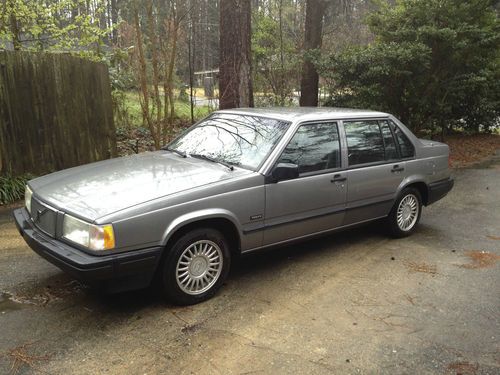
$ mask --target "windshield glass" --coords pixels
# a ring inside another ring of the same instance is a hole
[[[253,170],[257,170],[271,151],[274,146],[289,127],[289,122],[269,118],[223,113],[225,114],[215,114],[201,122],[170,144],[167,149],[177,151],[189,155],[203,155],[215,160]]]

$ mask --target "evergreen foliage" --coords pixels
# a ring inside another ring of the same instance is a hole
[[[322,58],[316,56],[316,62],[321,75],[327,80],[330,97],[326,105],[368,108],[390,112],[398,117],[415,131],[435,133],[448,130],[454,127],[472,131],[487,130],[497,125],[500,114],[500,25],[493,0],[399,0],[394,7],[380,2],[378,9],[367,17],[367,22],[376,40],[367,46],[350,47]]]

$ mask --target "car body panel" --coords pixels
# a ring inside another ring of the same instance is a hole
[[[73,246],[75,250],[97,259],[149,249],[169,250],[170,241],[176,233],[187,225],[204,225],[214,219],[223,224],[221,230],[233,230],[239,239],[235,251],[244,253],[325,233],[387,216],[398,196],[405,187],[414,184],[425,187],[430,203],[445,196],[453,185],[448,164],[449,149],[447,145],[434,141],[420,140],[392,115],[381,112],[323,108],[235,109],[216,112],[273,118],[287,121],[291,124],[256,171],[236,167],[231,169],[220,164],[190,157],[184,157],[165,150],[109,160],[69,169],[31,180],[29,185],[33,191],[33,199],[53,208],[54,212],[54,231],[53,238],[55,246],[60,242],[62,247],[72,245],[61,238],[63,217],[68,214],[96,224],[113,224],[117,246],[111,252],[99,253]],[[299,127],[309,122],[337,122],[341,148],[341,168],[301,176],[292,180],[272,182],[269,177],[282,152]],[[414,157],[369,165],[349,166],[347,145],[343,121],[360,119],[393,120],[415,147]],[[34,218],[29,218],[32,232],[38,231]],[[16,220],[23,221],[27,213],[16,212]],[[21,234],[27,224],[18,222]],[[395,166],[402,170],[393,172]],[[31,238],[41,238],[30,233]],[[333,181],[337,175],[341,181]]]
[[[406,161],[400,161],[376,165],[356,168],[348,170],[347,175],[347,184],[348,188],[346,209],[347,208],[344,224],[350,224],[367,220],[371,218],[380,217],[388,214],[396,197],[398,192],[398,188],[405,177]],[[393,172],[394,167],[403,168],[404,170],[400,172]]]
[[[266,201],[264,245],[280,242],[289,239],[292,232],[294,236],[300,236],[329,229],[343,224],[345,209],[346,186],[344,182],[332,182],[334,175],[340,174],[336,171],[303,177],[266,185]]]
[[[200,215],[199,220],[214,218],[228,219],[235,224],[242,236],[240,245],[244,248],[261,246],[263,233],[253,232],[243,235],[243,233],[255,228],[263,218],[253,221],[251,217],[264,214],[264,177],[256,172],[238,178],[213,184],[208,187],[181,192],[168,197],[168,205],[162,199],[149,202],[132,208],[124,212],[119,212],[103,219],[103,221],[112,222],[115,227],[118,248],[125,251],[139,248],[146,238],[152,240],[147,246],[165,245],[172,234],[172,231],[192,222],[196,211]]]
[[[68,169],[34,179],[30,181],[30,185],[36,195],[51,205],[88,220],[95,221],[102,217],[142,203],[201,186],[205,186],[218,181],[223,181],[250,172],[242,169],[231,171],[218,164],[210,164],[198,159],[181,157],[168,151],[156,151],[98,162]]]

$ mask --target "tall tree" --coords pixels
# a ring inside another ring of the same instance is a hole
[[[262,7],[258,10],[253,10],[252,29],[253,82],[254,89],[263,94],[257,98],[259,105],[276,105],[283,106],[292,103],[295,91],[299,85],[302,62],[300,55],[303,39],[303,30],[299,31],[296,20],[297,14],[297,5],[292,3],[288,0],[275,0],[272,7]]]
[[[138,72],[140,84],[140,103],[143,117],[143,121],[147,124],[154,142],[156,150],[160,148],[160,138],[154,124],[150,111],[150,104],[149,106],[150,95],[147,78],[147,69],[146,60],[144,52],[144,45],[142,32],[139,15],[138,5],[135,3],[134,14],[134,23],[137,46],[137,54]]]
[[[119,7],[118,0],[110,0],[111,16],[111,23],[114,28],[118,25],[119,9]],[[112,41],[115,46],[118,40],[118,33],[116,29],[113,29],[111,39],[112,37]]]
[[[21,47],[20,37],[20,33],[19,31],[17,18],[14,12],[13,11],[10,15],[10,29],[12,37],[12,41],[14,49],[15,50],[21,50],[22,46]]]
[[[169,18],[165,22],[165,27],[167,31],[167,37],[165,41],[166,44],[164,48],[165,70],[164,88],[165,96],[165,116],[167,116],[168,111],[168,107],[170,107],[170,112],[168,116],[168,123],[172,125],[175,113],[174,88],[174,79],[175,71],[174,71],[177,52],[177,47],[179,30],[182,19],[187,15],[187,10],[182,14],[178,14],[181,7],[180,1],[176,1],[172,1],[172,5],[169,14]]]
[[[220,34],[219,89],[219,105],[221,109],[240,107],[253,107],[253,94],[252,79],[251,56],[251,0],[220,0]]]
[[[322,40],[323,18],[327,3],[323,0],[307,0],[306,5],[305,36],[304,34],[304,49],[305,55],[302,69],[300,106],[318,106],[318,101],[319,75],[308,53],[321,47]]]
[[[151,59],[152,69],[152,78],[153,90],[154,94],[153,96],[155,104],[156,114],[156,122],[159,123],[162,117],[162,105],[159,90],[160,75],[159,74],[159,62],[158,51],[159,47],[158,43],[157,32],[156,18],[153,11],[153,0],[148,0],[146,3],[146,7],[147,21],[150,44]]]

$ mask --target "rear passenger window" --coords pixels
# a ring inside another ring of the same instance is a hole
[[[292,163],[299,165],[299,173],[305,173],[319,171],[329,169],[340,168],[340,144],[337,123],[318,123],[316,124],[306,124],[300,126],[281,156],[278,162],[283,163]]]
[[[347,140],[349,165],[353,165],[377,162],[385,160],[384,142],[380,128],[377,121],[354,121],[352,122],[344,122],[344,126]]]
[[[396,144],[390,127],[388,121],[379,121],[380,127],[382,134],[384,143],[385,153],[385,160],[391,160],[398,159],[398,154]]]
[[[391,126],[394,133],[400,149],[401,158],[409,158],[414,156],[415,154],[415,150],[413,145],[409,139],[408,138],[394,122],[390,121]]]

